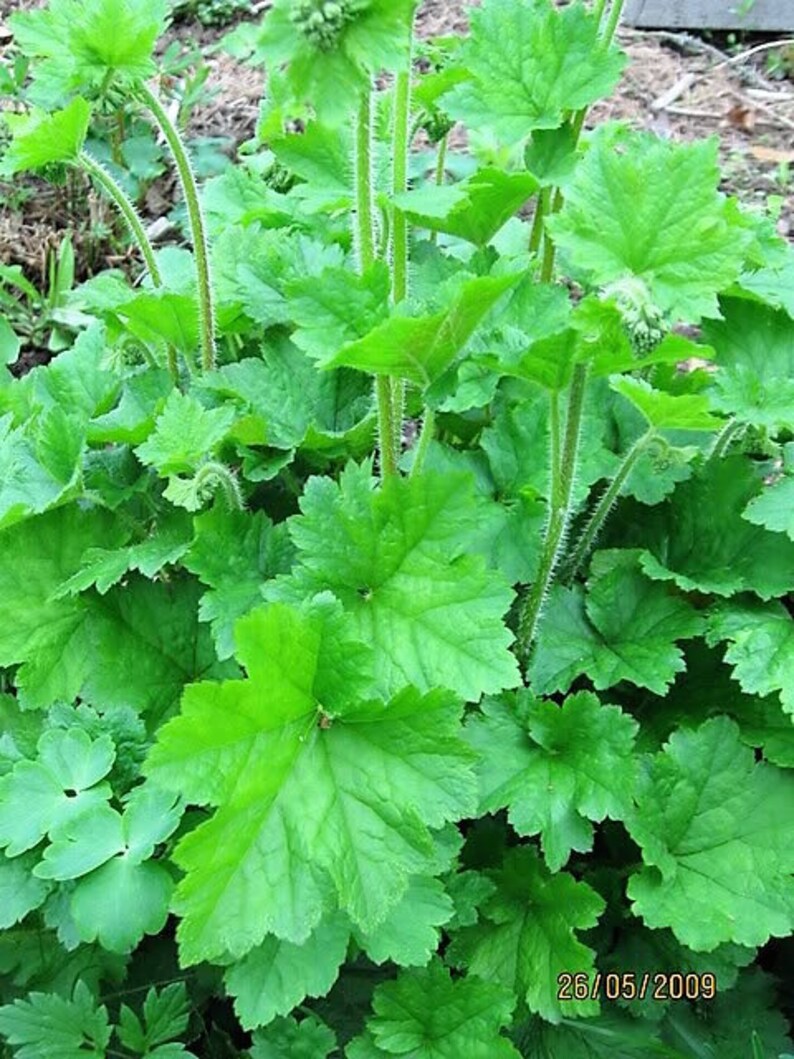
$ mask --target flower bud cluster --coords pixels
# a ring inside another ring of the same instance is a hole
[[[293,23],[312,45],[322,51],[330,51],[336,46],[345,26],[356,19],[366,8],[369,0],[293,0],[291,19]]]

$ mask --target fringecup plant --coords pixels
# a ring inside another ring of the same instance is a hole
[[[20,1059],[83,1055],[357,1058],[407,1057],[781,1059],[791,1052],[785,982],[794,916],[794,620],[794,382],[794,257],[768,211],[749,212],[721,192],[717,142],[675,144],[612,122],[591,130],[587,108],[614,87],[626,60],[614,39],[622,3],[483,0],[460,46],[434,45],[430,73],[411,61],[413,4],[278,2],[260,26],[234,31],[268,68],[269,95],[250,154],[201,190],[213,254],[224,362],[175,388],[156,362],[117,372],[106,363],[121,279],[101,275],[74,292],[85,326],[72,348],[21,378],[0,377],[0,898],[1,1036]],[[123,302],[138,335],[155,321],[188,350],[198,345],[190,260],[175,247],[157,253],[169,294]],[[51,119],[58,150],[15,128],[12,163],[81,164],[84,103]],[[443,137],[454,119],[470,131],[470,153],[411,155],[414,133],[426,123]],[[424,421],[420,441],[399,446],[402,418]]]
[[[197,275],[202,365],[207,372],[215,366],[215,316],[208,241],[195,176],[180,132],[157,93],[147,83],[158,71],[153,58],[154,44],[165,28],[169,6],[164,0],[88,0],[54,0],[47,8],[16,14],[10,21],[17,43],[33,60],[29,98],[50,107],[73,97],[76,93],[88,99],[136,99],[148,109],[171,151],[187,208]]]

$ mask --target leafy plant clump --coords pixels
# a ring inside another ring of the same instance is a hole
[[[626,60],[614,40],[622,3],[483,0],[465,40],[436,42],[416,63],[414,0],[278,0],[261,25],[240,24],[226,46],[269,72],[256,140],[226,172],[199,185],[151,55],[167,14],[159,0],[54,0],[9,22],[27,62],[26,112],[9,115],[5,172],[80,170],[114,202],[142,256],[138,285],[111,270],[59,295],[79,336],[47,366],[0,379],[0,961],[0,1047],[18,1059],[104,1057],[566,1059],[781,1059],[791,1052],[791,936],[794,923],[794,256],[767,216],[721,194],[716,141],[679,145],[612,123],[588,130],[587,109],[614,89]],[[91,153],[89,132],[98,110],[122,102],[160,129],[185,191],[191,245],[153,250],[131,200]],[[21,348],[11,318],[0,317],[0,353],[10,366]],[[447,150],[454,123],[468,129],[469,153]],[[432,153],[413,150],[420,127],[432,128]]]

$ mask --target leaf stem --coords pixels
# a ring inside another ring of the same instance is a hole
[[[624,5],[624,0],[614,0],[609,15],[602,40],[602,45],[606,51],[611,45],[614,39],[621,18]],[[599,15],[600,20],[603,11]]]
[[[423,423],[418,442],[416,447],[415,454],[409,477],[412,477],[420,473],[435,432],[435,410],[425,405]]]
[[[371,94],[368,90],[362,98],[356,121],[355,146],[355,227],[356,247],[360,272],[366,271],[375,262],[375,245],[372,180],[372,133]]]
[[[198,287],[202,365],[204,372],[214,370],[216,359],[214,310],[207,234],[199,197],[197,184],[187,151],[178,128],[171,119],[159,98],[143,81],[137,85],[140,97],[152,114],[170,149],[175,162],[187,209],[195,258]]]
[[[154,286],[161,287],[163,282],[150,240],[147,235],[140,217],[133,203],[122,187],[101,164],[85,151],[81,151],[78,160],[79,165],[102,189],[113,202],[122,216],[141,253]]]
[[[411,88],[411,61],[409,57],[407,68],[396,75],[394,97],[393,158],[392,190],[395,197],[408,189],[409,136]],[[392,290],[393,303],[397,304],[404,300],[408,295],[409,227],[405,214],[395,206],[393,212],[391,244]],[[402,442],[402,428],[405,399],[405,384],[403,380],[395,378],[390,381],[392,396],[392,410],[393,450],[396,454],[400,453]]]
[[[553,437],[551,447],[551,462],[552,472],[550,509],[544,537],[538,575],[521,603],[518,626],[518,648],[526,667],[536,635],[544,603],[563,548],[571,513],[571,497],[576,474],[587,373],[586,365],[579,364],[575,367],[569,391],[564,442],[559,459],[554,453],[555,446]],[[553,474],[558,465],[558,473]]]
[[[409,146],[408,138],[409,127],[411,83],[410,67],[406,70],[399,72],[396,76],[394,110],[393,151],[393,176],[392,189],[395,196],[407,191],[408,156]],[[394,303],[398,303],[406,298],[408,290],[408,222],[403,211],[395,207],[392,225],[392,291]]]
[[[435,171],[435,182],[436,186],[441,186],[444,184],[446,172],[446,162],[448,146],[448,134],[445,134],[439,142],[437,152]],[[438,241],[438,231],[433,231],[430,236],[430,241],[432,245],[436,245]]]
[[[372,107],[371,92],[367,91],[362,97],[356,118],[354,170],[355,186],[355,198],[354,231],[359,270],[363,273],[375,263],[375,243],[372,177]],[[378,419],[378,437],[382,477],[397,474],[397,455],[394,442],[393,408],[391,383],[389,377],[377,376],[375,380],[375,391]]]
[[[540,190],[536,205],[530,237],[529,246],[530,252],[537,253],[540,248],[543,236],[543,224],[545,217],[548,212],[551,202],[552,189],[547,187]]]
[[[566,567],[565,580],[573,580],[590,551],[620,492],[639,459],[656,435],[655,429],[651,428],[630,447],[610,484],[604,492],[592,513],[571,557]]]
[[[708,456],[708,460],[716,460],[724,457],[728,450],[736,435],[741,429],[741,425],[735,418],[731,418],[723,427],[715,439]]]
[[[155,257],[153,248],[134,204],[121,186],[105,168],[102,164],[85,151],[81,151],[78,160],[78,164],[88,176],[96,182],[113,202],[125,221],[132,236],[139,248],[154,287],[160,289],[163,285],[163,279]],[[169,344],[167,348],[168,370],[175,384],[180,380],[175,347]]]

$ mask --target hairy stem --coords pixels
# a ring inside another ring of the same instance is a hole
[[[614,0],[611,8],[602,39],[602,45],[605,50],[609,48],[613,41],[619,25],[624,5],[624,0]]]
[[[419,439],[417,443],[413,462],[410,473],[410,477],[420,473],[435,432],[435,410],[426,406],[425,405],[423,423]]]
[[[537,253],[540,249],[544,231],[543,224],[550,207],[552,190],[549,188],[542,188],[538,196],[530,235],[529,248],[530,252]]]
[[[359,269],[362,273],[374,264],[375,258],[375,243],[372,177],[372,127],[371,94],[368,90],[362,98],[356,119],[354,172],[355,182],[355,198],[354,231]],[[382,477],[397,474],[397,454],[394,443],[393,409],[391,384],[388,377],[378,376],[375,381],[375,391],[378,419],[378,437]]]
[[[410,98],[411,87],[410,68],[396,75],[394,106],[393,153],[393,174],[392,189],[395,196],[406,191],[408,170]],[[408,290],[408,223],[404,213],[395,207],[392,228],[392,291],[394,303],[398,303],[406,298]]]
[[[362,273],[375,262],[375,243],[372,176],[372,132],[371,95],[368,91],[362,98],[356,121],[355,142],[355,239],[359,268]]]
[[[566,580],[572,580],[587,557],[623,486],[628,479],[636,464],[655,436],[655,429],[650,429],[633,444],[626,454],[612,481],[604,492],[592,513],[571,557],[566,569]]]
[[[446,172],[446,162],[448,146],[448,134],[445,134],[439,142],[437,152],[435,171],[435,182],[436,186],[440,186],[444,184]],[[438,231],[433,231],[430,236],[430,240],[433,245],[436,245],[438,241]]]
[[[709,460],[716,460],[725,456],[737,434],[742,430],[742,424],[732,417],[724,426],[715,438],[712,446],[708,455]]]
[[[603,49],[608,50],[612,43],[619,24],[625,0],[614,0],[600,43]],[[544,239],[544,254],[540,277],[542,282],[549,282],[553,276],[556,248],[547,235]],[[562,207],[564,199],[561,188],[556,188],[551,195],[551,202],[544,207],[539,223],[541,227],[546,215],[557,213]],[[570,122],[575,144],[579,141],[587,115],[587,108],[583,108],[572,115]],[[593,10],[601,26],[606,5],[605,0],[597,2]],[[534,249],[538,249],[540,244],[540,233],[537,237],[538,243]],[[529,249],[533,249],[532,242]]]
[[[133,203],[121,186],[101,164],[85,151],[81,151],[78,161],[80,166],[101,188],[112,201],[122,216],[141,253],[154,286],[161,287],[163,283],[161,274],[155,258],[153,249],[140,217]]]
[[[518,627],[518,648],[525,666],[528,662],[537,631],[543,608],[564,544],[571,513],[571,497],[576,473],[586,381],[586,366],[576,365],[570,387],[564,440],[559,461],[554,454],[555,445],[552,437],[551,454],[552,473],[550,507],[537,577],[521,603]],[[554,471],[557,464],[559,469],[555,477]]]
[[[138,84],[139,95],[152,114],[171,151],[177,170],[187,209],[195,257],[199,300],[201,349],[203,371],[211,371],[215,366],[216,359],[214,310],[207,235],[199,198],[196,179],[181,135],[157,95],[144,82]]]
[[[85,151],[81,151],[78,160],[79,165],[102,189],[117,207],[141,253],[154,287],[160,289],[163,285],[163,280],[155,257],[153,248],[135,206],[124,190],[104,167]],[[170,343],[167,348],[168,369],[174,383],[178,383],[179,375],[176,351]]]
[[[396,75],[394,97],[393,162],[392,189],[395,196],[407,191],[408,182],[409,138],[411,83],[411,66],[409,58],[408,67]],[[409,229],[406,215],[395,205],[393,215],[391,244],[392,296],[395,305],[404,300],[408,293],[408,274],[409,252],[408,241]],[[395,454],[400,453],[402,442],[402,428],[405,399],[405,384],[402,379],[391,379],[393,447]]]

